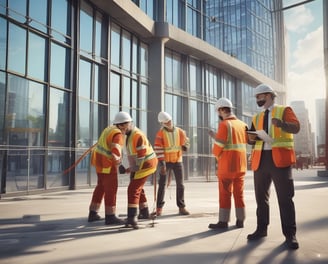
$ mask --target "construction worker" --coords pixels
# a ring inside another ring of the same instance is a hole
[[[122,112],[118,112],[114,119],[113,125],[106,127],[102,132],[99,138],[96,146],[92,152],[91,159],[91,164],[95,166],[98,179],[97,181],[97,185],[94,190],[91,202],[89,208],[89,214],[88,221],[91,222],[96,221],[101,219],[98,213],[102,200],[104,197],[105,209],[105,225],[120,224],[124,224],[124,220],[116,217],[116,198],[118,186],[118,166],[121,162],[122,158],[121,154],[124,141],[124,137],[125,131],[132,120],[130,116]]]
[[[140,212],[139,217],[143,219],[149,218],[149,212],[146,195],[143,188],[148,176],[152,175],[156,170],[158,162],[156,155],[152,147],[145,134],[138,128],[129,123],[125,131],[126,139],[126,146],[129,166],[126,170],[123,166],[120,166],[120,173],[131,173],[130,182],[128,188],[128,205],[126,227],[130,226],[135,229],[139,229],[136,218],[138,207]]]
[[[215,136],[215,140],[212,151],[218,162],[217,170],[219,197],[219,222],[214,224],[209,224],[209,228],[214,229],[223,228],[227,228],[230,219],[231,205],[231,197],[233,194],[235,206],[236,227],[241,229],[244,225],[245,215],[245,205],[243,192],[244,190],[244,179],[247,168],[247,157],[246,153],[247,139],[247,124],[237,118],[233,113],[233,106],[231,101],[226,98],[221,98],[215,103],[215,108],[221,121],[218,126],[218,130]]]
[[[176,184],[176,203],[179,209],[179,215],[189,215],[190,213],[186,209],[184,198],[184,179],[183,175],[182,152],[188,150],[189,146],[189,139],[186,135],[185,131],[173,125],[172,119],[171,115],[166,112],[160,112],[158,115],[158,120],[162,127],[160,129],[157,133],[154,144],[154,149],[159,161],[159,185],[157,197],[157,204],[156,215],[159,216],[162,214],[162,209],[164,205],[164,199],[167,180],[167,173],[169,170],[174,172]]]
[[[299,132],[300,128],[300,124],[296,116],[291,108],[287,106],[276,105],[274,102],[276,94],[272,88],[265,84],[261,84],[254,89],[257,105],[263,107],[263,111],[257,114],[253,117],[251,131],[266,131],[271,138],[267,139],[265,136],[258,134],[258,136],[250,136],[251,143],[254,144],[252,151],[251,167],[254,172],[254,178],[255,196],[257,204],[257,227],[254,233],[247,235],[248,240],[256,240],[261,238],[267,236],[267,227],[269,224],[269,207],[270,187],[273,180],[277,196],[280,213],[282,232],[286,239],[287,246],[292,249],[297,249],[299,246],[296,236],[296,231],[295,208],[293,200],[294,192],[294,185],[292,177],[292,166],[296,161],[294,148],[293,135]]]

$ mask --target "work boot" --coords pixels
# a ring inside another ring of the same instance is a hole
[[[95,211],[89,211],[88,222],[92,222],[96,221],[101,220],[101,218],[99,214]]]
[[[294,249],[295,250],[299,248],[299,245],[295,235],[290,235],[292,236],[286,236],[286,242],[287,246],[291,249]]]
[[[121,225],[125,223],[125,221],[117,217],[113,214],[114,215],[106,215],[105,218],[105,225]]]
[[[213,229],[217,229],[228,228],[228,223],[226,222],[219,221],[218,223],[214,224],[210,223],[212,224],[209,224],[208,228]]]
[[[147,207],[140,209],[139,216],[138,214],[138,219],[149,219],[149,211],[148,207]]]
[[[182,208],[179,208],[179,214],[182,215],[190,215],[190,214],[184,207],[180,207]]]
[[[267,228],[263,228],[257,227],[257,229],[253,233],[248,235],[247,238],[249,240],[257,240],[259,239],[267,236]]]
[[[133,229],[137,229],[139,228],[136,220],[137,210],[137,208],[132,207],[128,207],[128,216],[126,221],[125,224],[126,227],[132,227]]]
[[[239,228],[243,228],[244,226],[244,224],[242,220],[238,220],[237,218],[236,223],[236,227]]]
[[[156,211],[156,216],[161,216],[162,214],[162,208],[157,208]]]

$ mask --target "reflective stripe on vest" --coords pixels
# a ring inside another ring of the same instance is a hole
[[[223,151],[228,151],[232,150],[237,151],[241,151],[241,152],[245,151],[246,145],[247,144],[239,143],[233,143],[232,140],[232,128],[231,121],[227,121],[227,128],[228,130],[227,141],[225,145],[223,145]],[[220,146],[220,143],[219,144]]]
[[[107,128],[106,129],[101,135],[98,140],[98,143],[95,149],[96,152],[107,157],[108,158],[112,158],[112,155],[111,150],[107,145],[107,138],[110,137],[108,141],[112,142],[113,136],[118,133],[122,133],[121,132],[116,126],[111,126]]]
[[[163,131],[163,137],[165,137],[166,141],[164,139],[164,142],[168,142],[168,145],[163,147],[165,148],[164,149],[165,153],[172,153],[180,151],[181,149],[179,130],[177,128],[173,128],[175,129],[171,132],[169,132],[165,129],[161,130]]]
[[[148,161],[156,158],[156,155],[152,147],[147,140],[148,144],[144,146],[142,146],[146,148],[146,156],[138,159],[137,156],[137,149],[133,143],[133,140],[135,140],[135,134],[140,133],[141,135],[141,131],[136,128],[132,130],[132,131],[128,138],[127,144],[128,158],[130,161],[135,162],[135,165],[139,166],[139,170],[135,172],[134,178],[136,179],[145,177],[156,171],[156,165],[152,168],[147,168],[143,169],[143,167],[144,163]]]
[[[273,139],[274,140],[272,144],[271,143],[272,148],[280,147],[287,148],[294,148],[293,134],[286,132],[285,132],[280,128],[276,127],[271,124],[269,130],[269,134]],[[262,112],[255,116],[253,119],[254,124],[256,129],[259,130],[263,129],[263,123],[264,113],[262,110]],[[275,106],[272,111],[272,116],[281,120],[282,120],[285,107],[283,106]],[[262,150],[262,146],[263,142],[262,140],[257,140],[255,146],[254,145],[254,150]]]

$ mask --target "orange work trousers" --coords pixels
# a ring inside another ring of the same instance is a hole
[[[244,191],[244,178],[245,174],[246,173],[242,172],[241,173],[225,174],[220,174],[218,177],[219,200],[219,204],[220,208],[230,209],[231,207],[231,200],[232,194],[234,198],[235,208],[243,208],[245,207],[243,191]]]
[[[100,205],[103,198],[104,198],[105,208],[108,207],[115,207],[116,205],[116,199],[118,187],[118,181],[117,170],[115,166],[113,166],[110,173],[109,174],[97,173],[98,178],[97,183],[97,185],[94,190],[91,203],[94,204],[98,204]]]
[[[149,176],[138,179],[131,179],[131,180],[128,187],[128,207],[137,207],[140,205],[138,204],[143,204],[147,202],[147,199],[143,188],[145,183],[147,180],[148,177]]]

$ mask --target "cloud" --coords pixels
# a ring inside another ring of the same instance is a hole
[[[323,67],[323,29],[322,25],[313,32],[309,32],[304,38],[297,41],[297,45],[295,50],[292,54],[292,63],[291,68],[294,70],[298,70],[300,71],[310,67]]]
[[[314,67],[309,69],[305,72],[299,73],[292,71],[288,72],[287,81],[288,92],[287,96],[290,100],[288,101],[299,100],[313,100],[316,98],[323,98],[325,95],[325,81],[323,77],[324,71],[323,67]]]
[[[288,15],[285,15],[285,24],[288,31],[293,32],[302,33],[300,32],[305,32],[307,27],[310,23],[314,21],[314,18],[312,14],[310,9],[307,8],[303,5],[296,7],[284,12],[288,12]]]
[[[323,27],[321,26],[313,31],[306,34],[303,38],[298,40],[294,52],[288,56],[290,60],[290,66],[287,77],[287,102],[299,100],[304,101],[306,107],[309,111],[309,116],[316,116],[315,109],[316,111],[315,102],[317,98],[325,98],[326,95],[325,90],[325,80],[323,46]],[[312,129],[316,131],[317,120],[312,118]]]

